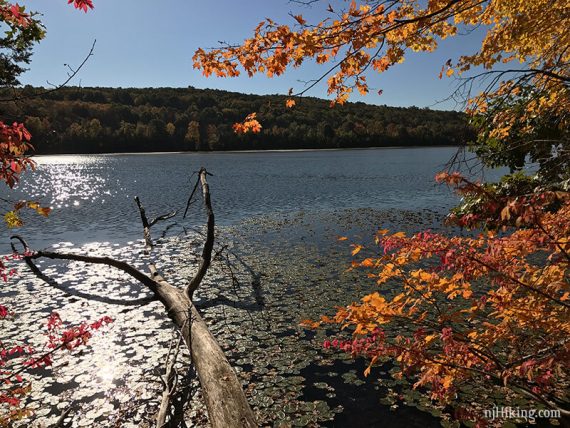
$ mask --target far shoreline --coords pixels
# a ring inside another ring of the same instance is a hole
[[[390,149],[388,150],[406,149],[421,149],[444,148],[466,148],[466,145],[450,145],[442,144],[440,145],[407,145],[360,147],[328,148],[287,149],[268,149],[246,150],[224,150],[202,151],[169,151],[135,152],[116,152],[94,153],[73,152],[67,153],[49,153],[33,155],[30,157],[35,158],[58,156],[110,156],[133,155],[153,155],[186,154],[234,154],[271,153],[310,152],[354,151],[379,150]]]

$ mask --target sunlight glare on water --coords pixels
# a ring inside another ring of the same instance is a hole
[[[46,195],[50,196],[50,203],[55,209],[59,208],[80,205],[80,201],[95,202],[101,194],[110,194],[107,184],[107,179],[103,175],[104,169],[95,166],[103,164],[103,160],[98,157],[74,156],[64,156],[50,157],[46,156],[37,158],[38,167],[42,173],[42,181],[34,180],[25,187],[33,197],[37,198]]]
[[[112,386],[115,379],[116,366],[113,358],[109,356],[109,352],[104,353],[100,352],[102,353],[97,354],[97,358],[95,362],[96,366],[96,370],[97,378],[103,390],[104,390]]]
[[[424,149],[390,149],[245,153],[183,153],[132,155],[65,155],[37,157],[38,171],[24,174],[16,192],[8,194],[1,191],[0,197],[10,197],[37,201],[54,209],[47,219],[32,217],[21,231],[23,235],[34,238],[36,248],[68,240],[77,244],[107,241],[120,244],[139,238],[140,230],[137,208],[133,201],[135,195],[139,196],[152,216],[183,209],[192,187],[190,176],[204,165],[213,175],[210,179],[217,224],[230,224],[261,215],[302,211],[327,211],[344,208],[419,209],[426,207],[443,213],[454,204],[455,199],[447,187],[435,185],[434,176],[453,155],[457,148],[436,147]],[[0,243],[4,252],[10,248],[4,243]]]

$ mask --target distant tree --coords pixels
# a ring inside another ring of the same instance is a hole
[[[175,135],[176,131],[176,127],[173,123],[169,122],[170,123],[167,123],[165,131],[166,131],[166,133],[169,137],[173,137]]]
[[[189,143],[191,149],[195,149],[199,147],[200,141],[200,124],[196,121],[191,121],[188,125],[187,131],[185,137],[185,141]]]
[[[207,133],[207,145],[209,150],[213,150],[216,148],[220,141],[220,136],[218,132],[218,128],[213,124],[209,124],[206,131]]]
[[[25,119],[25,125],[32,135],[45,135],[48,131],[49,127],[46,127],[46,122],[39,117],[35,116],[27,116]]]
[[[118,135],[122,138],[128,141],[134,139],[136,134],[136,125],[132,123],[121,121],[120,126],[118,130]]]
[[[150,139],[152,135],[149,126],[148,126],[141,122],[137,122],[135,130],[135,134],[137,138],[137,139],[146,140]]]
[[[77,143],[81,141],[83,141],[86,136],[86,133],[84,127],[80,124],[76,122],[74,122],[66,129],[65,134],[69,139],[69,140],[74,141]]]
[[[328,123],[326,123],[321,125],[320,131],[322,136],[325,141],[326,142],[331,140],[335,137],[335,133],[334,128]]]
[[[102,134],[103,128],[100,122],[97,118],[94,118],[89,121],[88,122],[86,126],[85,133],[86,138],[93,141],[97,141],[101,134]]]
[[[134,101],[132,96],[128,90],[117,90],[112,92],[112,101],[119,104],[128,105],[133,105]]]

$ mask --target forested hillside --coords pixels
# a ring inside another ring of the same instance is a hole
[[[39,96],[46,89],[27,87],[17,90],[2,90],[1,99],[20,98],[17,102],[2,103],[3,117],[25,118],[24,123],[32,134],[36,153],[91,153],[204,150],[235,150],[364,147],[403,145],[454,145],[466,142],[471,136],[463,113],[415,108],[399,108],[352,103],[330,108],[328,101],[314,98],[301,98],[293,109],[287,109],[282,96],[258,96],[215,90],[188,88],[160,88],[130,89],[68,87]],[[241,121],[251,112],[257,112],[264,129],[258,134],[235,135],[231,124]]]

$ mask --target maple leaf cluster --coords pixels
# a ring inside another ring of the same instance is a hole
[[[87,13],[89,10],[94,8],[94,6],[92,0],[68,0],[68,4],[73,4],[75,8],[82,10]]]
[[[34,170],[37,164],[30,158],[28,152],[34,148],[30,143],[31,135],[22,123],[15,123],[8,125],[0,121],[0,181],[2,181],[12,189],[18,182],[21,174],[28,169]],[[18,212],[24,208],[28,208],[34,210],[39,214],[47,217],[51,210],[49,207],[42,207],[39,203],[31,201],[19,201],[14,204],[14,208],[3,215],[4,221],[9,228],[20,227],[24,224]],[[5,271],[0,264],[0,275],[5,276]]]
[[[65,327],[60,315],[56,312],[51,312],[46,325],[47,352],[39,352],[33,346],[17,343],[0,342],[0,426],[8,426],[12,422],[29,416],[33,413],[23,405],[23,400],[31,391],[31,382],[25,380],[22,375],[29,369],[40,368],[45,368],[53,365],[53,357],[58,351],[63,350],[71,351],[81,346],[86,345],[93,336],[94,332],[113,322],[112,318],[105,316],[93,322],[82,322],[77,326]],[[0,320],[13,316],[6,307],[0,305]]]
[[[251,132],[252,133],[257,133],[261,132],[262,127],[257,118],[257,113],[250,113],[245,119],[242,123],[235,123],[233,126],[234,133],[243,134]]]
[[[29,14],[25,12],[25,8],[17,4],[11,4],[6,2],[2,0],[0,3],[0,20],[14,27],[27,28],[31,22],[31,18]]]
[[[456,400],[465,386],[494,390],[503,395],[509,393],[552,405],[563,399],[564,387],[569,380],[570,334],[570,194],[566,192],[545,192],[527,200],[519,197],[495,200],[496,209],[487,211],[487,217],[496,217],[491,223],[510,233],[502,234],[489,230],[472,237],[448,236],[428,231],[409,236],[401,232],[391,234],[386,230],[380,230],[376,237],[380,255],[353,261],[352,268],[365,268],[379,290],[363,297],[361,301],[339,309],[333,317],[324,317],[316,323],[306,322],[306,326],[315,328],[323,324],[335,324],[352,330],[352,339],[330,339],[324,342],[325,347],[369,358],[370,364],[365,374],[370,374],[375,364],[389,359],[398,366],[396,375],[413,379],[413,388],[427,388],[432,399],[447,403]],[[457,173],[441,173],[437,179],[456,187],[463,194],[481,194],[484,186],[469,181]],[[463,225],[476,224],[483,218],[453,219]],[[480,423],[483,415],[468,411],[463,415]],[[354,244],[353,256],[364,248]]]
[[[534,117],[548,115],[559,130],[568,129],[570,122],[569,70],[570,54],[569,16],[566,2],[553,2],[549,0],[495,0],[491,1],[467,0],[433,0],[428,2],[417,0],[373,1],[349,1],[346,8],[335,10],[329,5],[321,22],[310,23],[301,15],[293,15],[294,25],[280,24],[268,18],[260,23],[243,43],[209,50],[198,49],[193,56],[194,67],[202,70],[204,76],[237,77],[244,71],[249,76],[264,74],[269,77],[280,76],[290,67],[299,67],[308,59],[320,64],[333,63],[332,67],[314,82],[326,81],[329,95],[333,96],[332,105],[345,103],[355,90],[364,95],[370,91],[366,76],[372,72],[382,73],[402,62],[410,52],[430,52],[436,50],[441,40],[469,30],[483,27],[487,31],[476,54],[461,56],[445,63],[440,74],[464,79],[467,72],[475,68],[484,70],[473,77],[489,78],[480,94],[471,96],[468,77],[463,88],[468,99],[467,113],[475,117],[481,114],[488,115],[486,122],[495,124],[489,132],[488,138],[505,138],[515,126],[521,135],[531,135],[535,127]],[[517,62],[526,66],[508,69],[494,70],[494,66]],[[505,99],[515,99],[521,104],[519,108],[505,108]],[[521,86],[533,89],[530,93],[521,94]]]
[[[1,121],[0,122],[0,180],[5,182],[11,189],[18,182],[20,174],[27,169],[35,169],[35,163],[28,156],[28,152],[34,148],[30,143],[31,135],[22,123],[15,123],[8,125]]]

